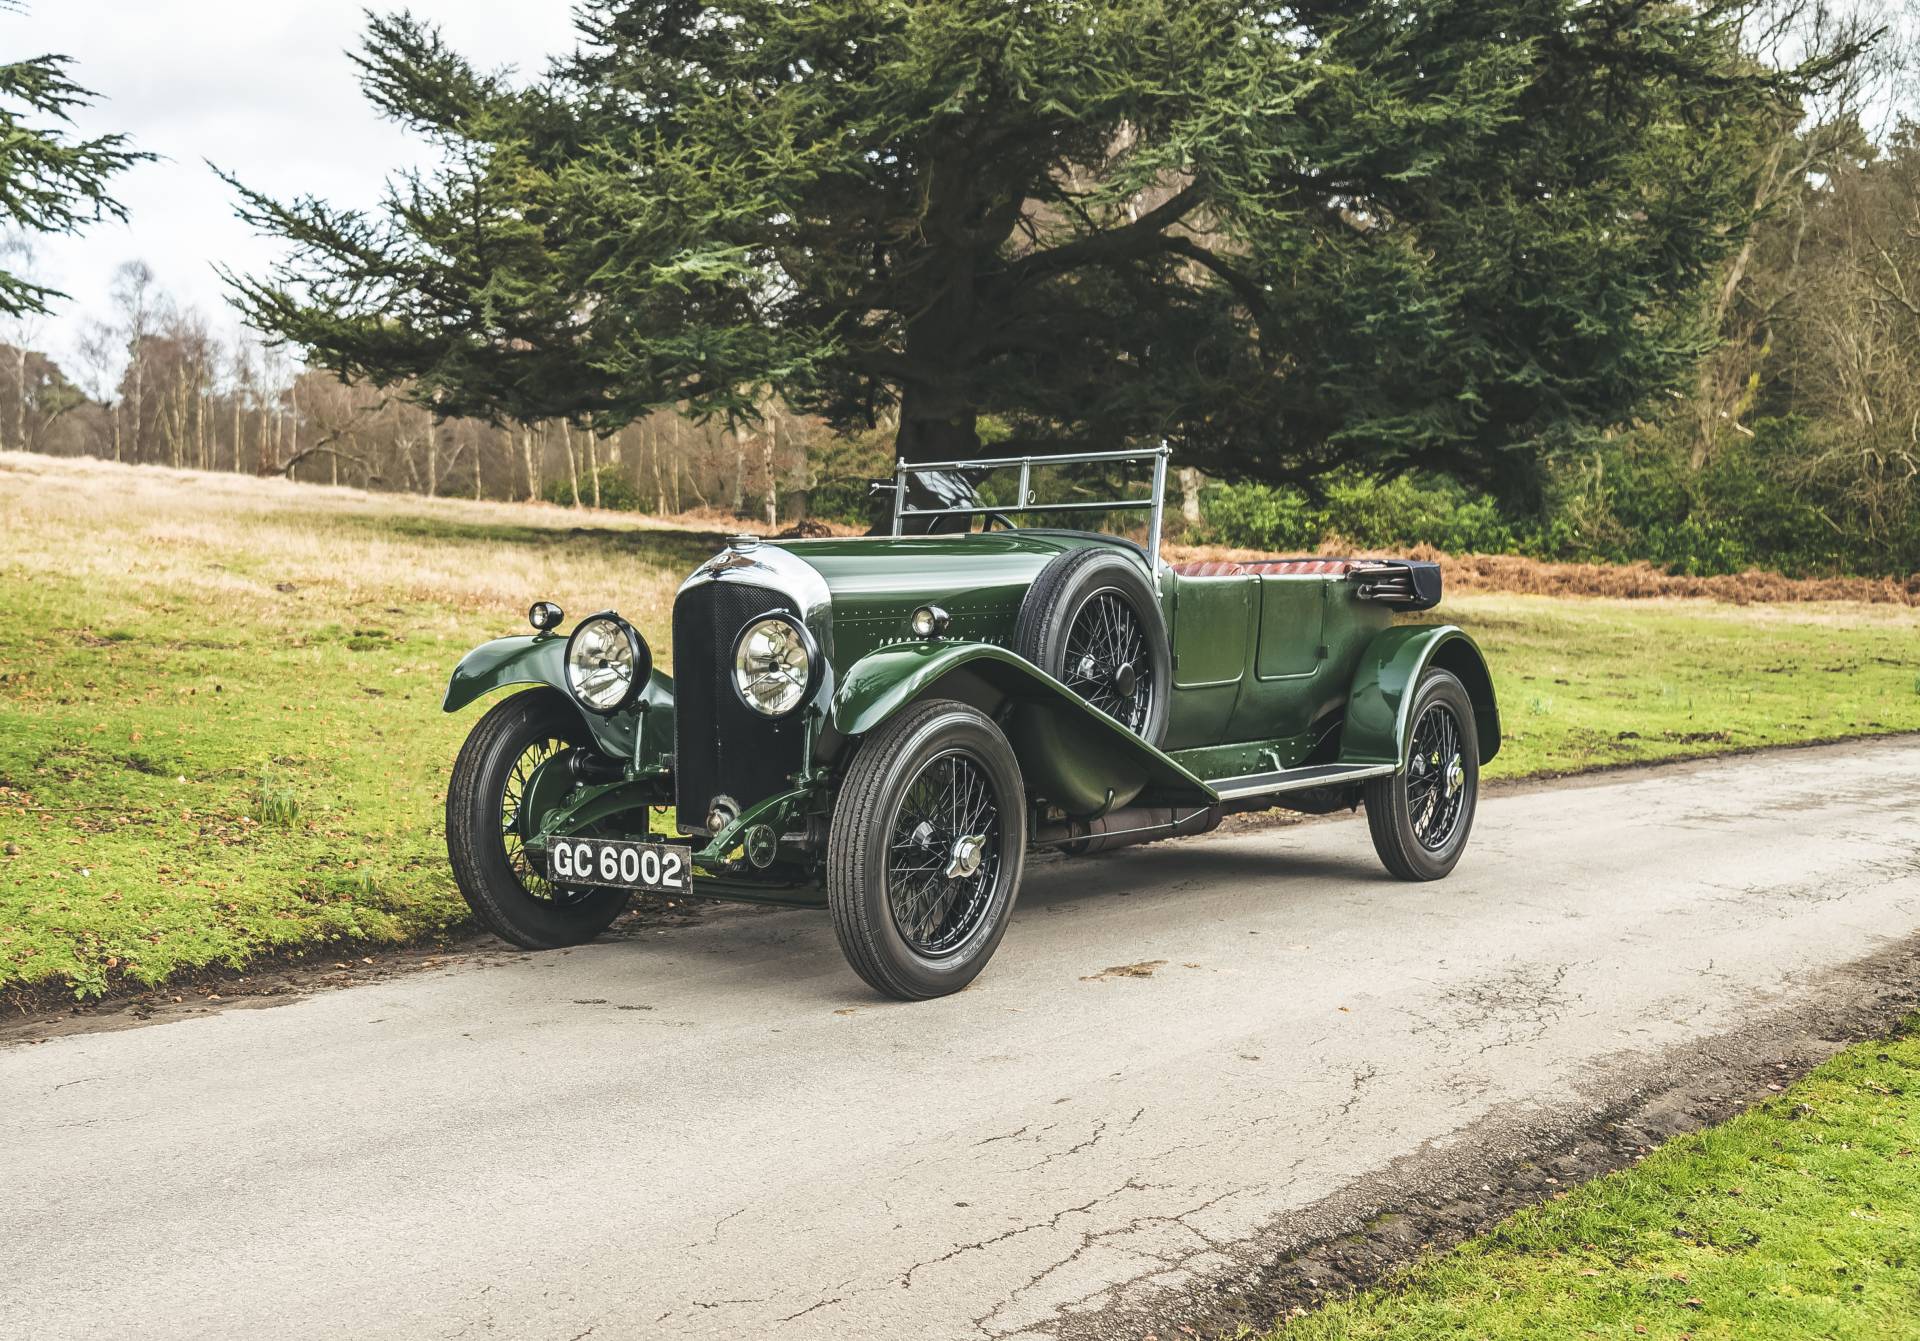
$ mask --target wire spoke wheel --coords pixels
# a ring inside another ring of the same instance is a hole
[[[948,954],[967,943],[988,911],[999,875],[1003,835],[1001,818],[991,782],[978,760],[956,749],[930,758],[906,787],[891,827],[886,861],[888,902],[898,933],[915,952],[932,958]]]
[[[1415,723],[1406,778],[1408,809],[1416,839],[1426,850],[1438,852],[1447,846],[1459,822],[1466,798],[1461,725],[1451,706],[1441,701],[1429,704]]]
[[[499,807],[500,839],[508,867],[528,898],[563,907],[576,904],[589,897],[590,891],[582,888],[555,885],[546,878],[543,863],[535,859],[525,848],[521,819],[522,810],[528,799],[528,789],[537,771],[571,746],[569,742],[554,736],[531,741],[513,761],[505,776]]]
[[[1106,588],[1091,595],[1075,614],[1067,636],[1061,681],[1099,710],[1138,734],[1143,730],[1151,714],[1157,689],[1147,631],[1134,609],[1119,592]]]
[[[450,774],[446,800],[446,836],[449,861],[460,892],[480,924],[515,945],[538,951],[587,942],[611,924],[631,901],[625,889],[557,885],[547,879],[544,859],[526,849],[526,840],[576,791],[575,752],[592,752],[591,740],[572,702],[556,690],[538,689],[509,695],[494,704],[469,733]]]

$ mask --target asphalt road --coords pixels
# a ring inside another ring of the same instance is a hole
[[[254,1010],[0,1049],[0,1337],[516,1337],[976,1338],[1008,1335],[1129,1336],[1258,1271],[1303,1222],[1465,1167],[1496,1164],[1625,1102],[1764,1020],[1809,1018],[1867,983],[1850,965],[1920,935],[1920,741],[1904,740],[1761,755],[1487,797],[1468,856],[1450,881],[1416,888],[1383,878],[1360,822],[1344,820],[1164,845],[1032,870],[1011,932],[984,978],[958,997],[909,1007],[875,1000],[844,967],[824,915],[737,911],[568,953],[464,964]]]

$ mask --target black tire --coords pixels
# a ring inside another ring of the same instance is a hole
[[[527,949],[551,949],[587,942],[604,930],[628,906],[629,892],[609,889],[568,889],[549,886],[506,831],[515,766],[544,747],[590,748],[593,743],[578,710],[556,690],[538,689],[515,694],[497,704],[474,726],[456,760],[447,792],[446,833],[450,861],[458,886],[477,920],[501,938]]]
[[[1023,601],[1016,625],[1014,650],[1156,746],[1164,739],[1171,699],[1172,657],[1156,592],[1139,562],[1113,548],[1094,546],[1062,553],[1043,568]],[[1130,615],[1137,630],[1136,655],[1101,659],[1080,641],[1108,601],[1117,601]],[[1126,677],[1122,684],[1111,678],[1119,673]]]
[[[1471,701],[1461,681],[1448,671],[1433,669],[1422,676],[1410,714],[1409,756],[1397,773],[1369,780],[1364,787],[1365,810],[1376,851],[1389,872],[1400,879],[1425,881],[1445,878],[1459,861],[1471,831],[1477,803],[1479,754],[1477,731]],[[1429,735],[1433,731],[1451,729],[1451,750],[1444,743],[1450,737]]]
[[[934,700],[911,707],[861,742],[842,780],[828,838],[827,895],[837,937],[850,966],[876,991],[899,1000],[921,1000],[960,991],[984,969],[1005,931],[1020,887],[1026,836],[1024,789],[1017,760],[999,728],[981,712],[953,700]],[[949,787],[957,777],[971,795],[990,794],[991,817],[974,812],[981,834],[948,835],[924,817],[926,788]],[[972,859],[975,869],[955,878],[951,868]],[[985,839],[962,852],[961,841]],[[902,926],[903,908],[913,924]]]

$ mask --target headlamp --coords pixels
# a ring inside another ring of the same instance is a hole
[[[565,671],[568,689],[585,708],[600,714],[613,714],[630,705],[648,681],[652,670],[650,650],[632,625],[612,612],[605,612],[580,621],[569,638],[565,654]]]
[[[748,622],[734,644],[733,671],[736,693],[749,708],[769,717],[784,716],[799,707],[809,697],[819,675],[820,661],[812,636],[792,617],[775,611]]]

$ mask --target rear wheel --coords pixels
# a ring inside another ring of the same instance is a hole
[[[556,691],[539,689],[513,695],[496,705],[474,727],[455,762],[447,793],[446,832],[450,861],[458,886],[478,921],[503,939],[528,949],[549,949],[586,942],[604,930],[629,903],[629,893],[620,890],[559,886],[547,881],[543,862],[525,849],[525,840],[538,832],[539,810],[571,788],[568,776],[571,751],[593,747],[578,711]]]
[[[977,710],[954,701],[938,700],[912,707],[862,742],[842,782],[829,836],[827,894],[837,936],[850,965],[876,991],[903,1001],[925,999],[961,990],[985,967],[1004,933],[1019,888],[1025,848],[1024,792],[1017,761],[998,727]]]
[[[1365,783],[1365,805],[1371,835],[1379,857],[1392,874],[1405,880],[1433,880],[1447,876],[1461,857],[1475,816],[1479,762],[1478,739],[1472,704],[1462,683],[1451,672],[1430,669],[1420,682],[1409,718],[1412,724],[1407,757],[1400,772]]]

